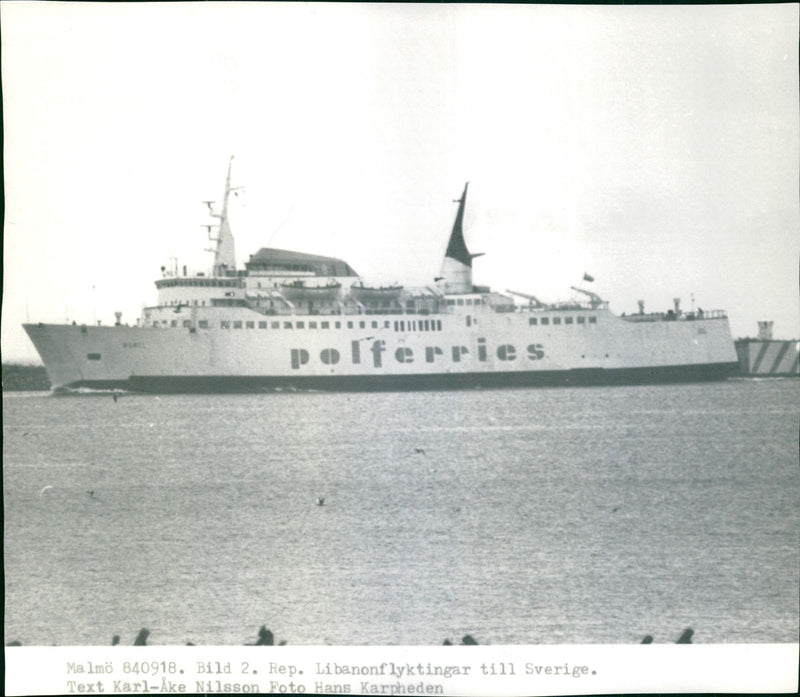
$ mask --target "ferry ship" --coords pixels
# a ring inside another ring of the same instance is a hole
[[[638,313],[618,316],[610,312],[608,302],[592,291],[573,286],[582,300],[547,304],[530,294],[497,291],[472,283],[473,258],[464,240],[463,223],[468,184],[463,189],[439,276],[428,287],[367,286],[351,266],[341,259],[263,247],[237,270],[228,210],[231,185],[231,157],[221,206],[206,202],[217,221],[207,232],[215,243],[213,267],[207,274],[162,267],[162,276],[156,280],[157,304],[145,307],[135,326],[122,325],[120,312],[114,326],[32,323],[23,325],[43,361],[54,390],[98,389],[143,392],[251,392],[275,390],[392,390],[637,384],[721,380],[738,373],[738,362],[727,318],[723,311],[682,312],[678,301],[666,312],[645,313],[642,301]]]

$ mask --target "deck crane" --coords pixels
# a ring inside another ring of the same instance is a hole
[[[571,286],[572,289],[589,297],[590,299],[590,304],[593,310],[602,305],[606,302],[597,294],[591,291],[580,288],[579,287]]]
[[[529,307],[542,308],[546,306],[544,302],[543,304],[539,299],[532,295],[527,294],[518,292],[508,289],[505,290],[510,294],[528,299],[529,303]]]

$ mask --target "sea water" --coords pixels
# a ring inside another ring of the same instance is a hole
[[[694,628],[696,643],[796,642],[799,620],[800,475],[798,471],[799,380],[734,380],[700,385],[352,394],[314,393],[203,396],[112,395],[57,397],[41,393],[4,393],[5,637],[29,645],[107,645],[116,633],[126,645],[146,626],[152,644],[240,645],[254,642],[261,624],[290,645],[434,645],[470,634],[482,644],[638,643],[649,633],[658,642],[674,642],[686,626]]]

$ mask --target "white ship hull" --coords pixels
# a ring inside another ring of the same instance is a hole
[[[632,384],[723,379],[737,372],[737,359],[727,319],[698,319],[693,321],[631,322],[603,310],[495,313],[489,310],[468,315],[284,317],[269,319],[281,326],[258,329],[259,315],[241,309],[242,329],[212,329],[78,326],[70,325],[24,325],[42,358],[54,387],[116,389],[155,392],[223,392],[293,389],[349,390],[554,385]],[[528,324],[531,316],[551,318],[550,326]],[[555,317],[563,319],[559,326],[551,325]],[[248,319],[253,320],[254,328],[246,328]],[[572,324],[562,323],[571,316]]]
[[[737,372],[737,358],[727,319],[722,311],[682,314],[676,299],[674,311],[655,313],[616,317],[600,296],[583,288],[572,288],[591,300],[546,305],[530,295],[528,306],[517,306],[511,297],[472,284],[472,255],[465,245],[462,227],[467,190],[465,186],[439,276],[432,286],[410,289],[399,286],[382,293],[365,284],[347,263],[339,259],[264,247],[237,270],[227,212],[230,188],[230,166],[221,213],[209,212],[218,219],[214,265],[209,274],[161,270],[157,305],[145,308],[136,326],[101,326],[26,324],[25,328],[45,364],[53,388],[120,389],[154,392],[223,392],[280,389],[367,390],[549,385],[618,384],[723,379]]]

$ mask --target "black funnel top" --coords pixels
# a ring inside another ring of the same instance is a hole
[[[459,207],[446,252],[445,256],[452,258],[465,265],[471,267],[473,255],[469,253],[464,240],[463,233],[463,219],[468,185],[467,181],[462,196],[459,200]]]

